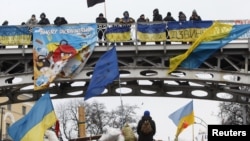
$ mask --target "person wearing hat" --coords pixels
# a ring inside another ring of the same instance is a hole
[[[137,20],[138,25],[139,24],[145,22],[150,22],[146,20],[148,19],[146,19],[144,14],[141,14],[139,18]],[[141,45],[146,45],[146,42],[141,42]]]
[[[102,46],[103,45],[102,40],[105,40],[105,36],[103,36],[106,30],[107,26],[107,20],[104,16],[103,13],[100,13],[98,17],[96,18],[96,22],[98,26],[97,33],[98,33],[99,45],[100,46]],[[104,44],[107,45],[107,43]]]
[[[159,12],[159,9],[157,8],[156,7],[153,11],[153,22],[162,22],[163,20],[162,16]],[[159,41],[155,41],[156,46],[157,45],[160,45],[162,43]]]
[[[40,21],[36,24],[41,25],[45,25],[50,24],[50,22],[48,18],[47,18],[45,13],[41,13],[40,16]]]
[[[6,19],[2,24],[2,26],[8,26],[9,23]],[[0,49],[5,49],[7,47],[5,45],[1,45],[1,42],[0,45]]]
[[[154,138],[153,138],[156,132],[156,126],[155,122],[152,118],[149,111],[147,110],[146,110],[141,118],[138,123],[137,127],[138,141],[154,141]],[[146,134],[141,131],[142,126],[145,121],[149,121],[150,124],[152,128],[152,131],[151,132]]]
[[[25,24],[31,28],[33,28],[38,22],[37,18],[36,20],[36,15],[34,14],[32,14],[30,19],[27,20],[29,21],[25,22],[27,23]]]
[[[123,16],[124,17],[120,18],[120,22],[123,27],[131,27],[135,22],[134,18],[130,17],[129,12],[128,11],[124,11],[123,14]],[[134,45],[133,41],[132,43],[132,38],[129,39],[131,40],[123,42],[123,45]]]
[[[126,24],[129,26],[131,26],[132,23],[135,23],[135,20],[131,17],[130,16],[128,11],[124,11],[123,13],[123,17],[120,19],[120,23],[127,25]]]
[[[192,14],[189,20],[192,21],[202,21],[201,17],[198,15],[196,10],[194,10],[193,9]]]
[[[141,14],[139,18],[138,17],[137,22],[147,22],[146,18],[145,20],[145,15],[143,14]]]

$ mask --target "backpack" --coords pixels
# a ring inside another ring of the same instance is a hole
[[[145,134],[148,134],[152,132],[154,130],[152,128],[149,120],[145,120],[142,125],[141,128],[141,132]]]

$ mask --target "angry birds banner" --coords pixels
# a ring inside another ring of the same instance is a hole
[[[53,82],[56,77],[71,77],[82,68],[87,61],[94,49],[97,38],[97,24],[75,24],[77,25],[71,24],[73,25],[66,25],[56,26],[52,25],[46,26],[35,27],[33,31],[33,51],[34,85],[34,90],[39,90],[48,88],[51,82]]]

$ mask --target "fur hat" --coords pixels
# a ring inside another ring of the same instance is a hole
[[[103,16],[103,13],[100,13],[99,16]]]
[[[44,17],[45,19],[46,15],[44,12],[40,14],[40,18]]]
[[[158,15],[159,13],[159,9],[157,8],[156,7],[153,11],[153,15]]]
[[[123,13],[124,17],[126,14],[129,15],[129,12],[128,11],[124,11]]]
[[[144,112],[144,116],[150,116],[150,112],[147,110],[145,111]]]

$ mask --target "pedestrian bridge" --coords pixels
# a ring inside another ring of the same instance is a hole
[[[136,38],[135,25],[132,26],[132,40],[128,41],[133,43],[133,45],[124,45],[116,46],[120,75],[120,79],[115,81],[107,87],[100,97],[113,96],[133,96],[156,97],[171,97],[197,99],[202,99],[220,101],[225,101],[243,103],[249,103],[250,94],[249,93],[250,83],[249,64],[250,42],[248,37],[241,38],[230,42],[211,56],[197,69],[187,69],[179,67],[174,72],[167,74],[169,67],[169,62],[170,58],[184,53],[192,44],[182,44],[179,42],[171,42],[171,44],[162,43],[157,45],[153,42],[148,42],[143,46]],[[8,46],[4,49],[0,49],[0,105],[17,103],[37,100],[44,92],[49,91],[53,99],[58,99],[80,97],[84,97],[95,64],[100,56],[112,47],[108,41],[107,45],[99,46],[97,43],[92,54],[85,65],[81,72],[72,78],[56,78],[54,82],[45,90],[34,90],[33,53],[33,49],[25,47],[20,49],[16,46]],[[224,21],[224,22],[236,24],[236,21]],[[107,41],[98,41],[102,43]]]

